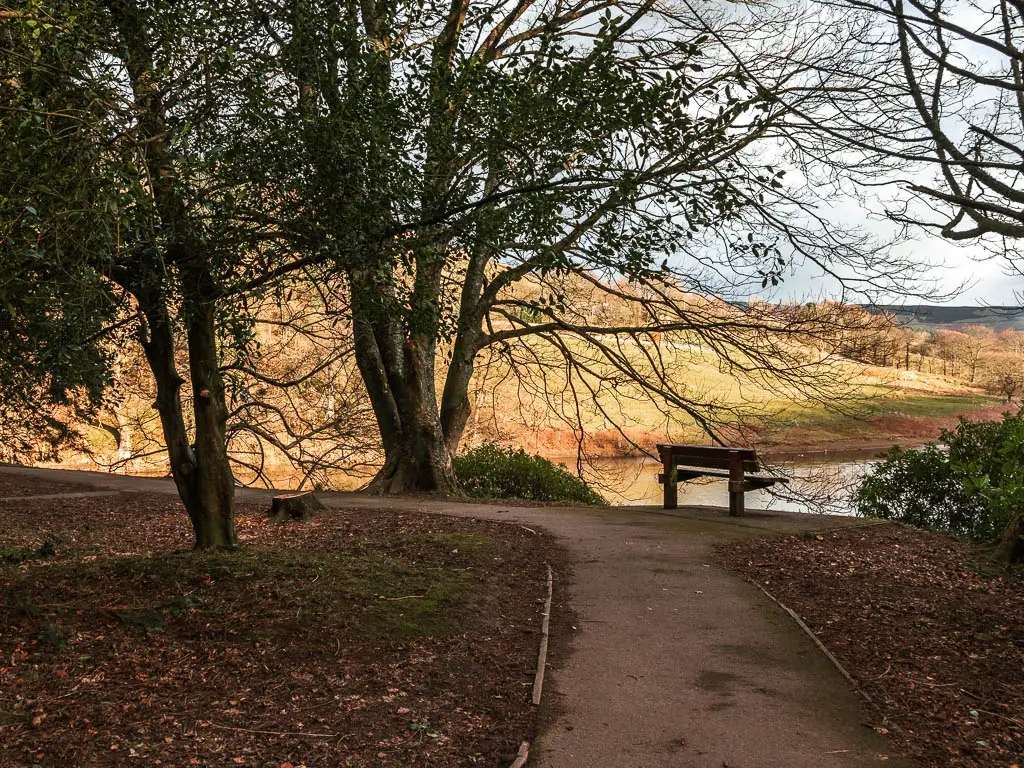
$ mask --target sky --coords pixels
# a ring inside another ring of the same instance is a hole
[[[892,298],[892,303],[913,305],[942,303],[951,306],[1015,306],[1022,303],[1021,298],[1024,294],[1024,276],[1009,276],[999,261],[989,258],[984,250],[976,245],[954,243],[935,236],[923,234],[898,246],[901,252],[931,264],[923,273],[927,280],[933,281],[939,293],[951,293],[962,289],[947,302],[923,301],[913,297]],[[788,301],[814,300],[835,295],[835,286],[822,276],[821,270],[805,265],[788,273],[775,298]]]
[[[908,258],[921,266],[921,293],[952,294],[946,301],[925,299],[915,296],[878,297],[877,302],[912,305],[942,304],[949,306],[1024,306],[1024,276],[1012,274],[1004,260],[992,256],[981,243],[974,241],[957,242],[943,238],[932,230],[921,228],[902,229],[886,218],[886,208],[909,204],[921,220],[937,220],[934,214],[917,206],[903,194],[899,185],[895,185],[886,192],[857,197],[837,193],[821,205],[829,207],[827,218],[840,228],[859,229],[872,235],[879,241],[900,240],[893,247],[894,260]],[[785,276],[784,283],[768,298],[786,301],[802,301],[836,297],[840,292],[840,285],[824,277],[821,270],[813,265],[795,263]],[[1024,251],[1019,265],[1024,269]]]
[[[976,245],[963,245],[934,237],[923,237],[909,245],[910,249],[929,253],[943,265],[931,271],[945,289],[952,290],[965,281],[969,283],[968,287],[947,304],[954,305],[992,305],[1003,306],[1020,304],[1019,294],[1024,295],[1024,277],[1008,275],[1000,262],[993,259],[985,259],[986,253]]]
[[[1024,305],[1024,277],[1009,274],[1005,263],[991,257],[982,244],[950,241],[922,229],[906,233],[906,240],[894,246],[894,261],[903,256],[925,266],[922,276],[936,294],[956,294],[942,304],[951,306]],[[837,181],[834,190],[827,181],[809,196],[816,201],[816,213],[832,221],[838,229],[861,230],[883,241],[891,239],[899,230],[885,215],[886,207],[905,204],[922,219],[935,220],[935,213],[919,206],[907,191],[908,181],[936,187],[933,167],[928,166],[916,169],[902,168],[890,176],[880,171],[862,180],[870,183],[858,188],[856,180]],[[795,263],[785,274],[782,286],[758,294],[768,300],[798,301],[839,297],[842,292],[838,283],[823,276],[822,271],[813,265]],[[963,83],[957,81],[956,100],[942,115],[943,130],[953,141],[959,141],[967,130],[966,114],[973,121],[983,121],[997,94],[979,85],[976,90],[963,90]],[[968,37],[950,34],[945,41],[958,55],[957,64],[990,76],[1005,77],[1008,64],[989,47],[973,44]],[[942,8],[951,20],[971,30],[990,30],[992,18],[985,12],[990,4],[950,3]],[[787,166],[785,148],[761,148],[762,157],[787,168],[786,185],[820,184],[811,163],[810,180],[802,171],[800,164]],[[727,3],[727,14],[742,20],[762,18],[762,4]],[[878,296],[879,303],[937,303],[910,296]],[[822,40],[828,40],[829,10],[821,18],[826,31],[817,30]],[[806,29],[818,17],[798,15]],[[762,41],[758,36],[751,51],[756,54]],[[805,7],[797,0],[792,0],[793,9]],[[1024,269],[1024,242],[1019,263]],[[794,27],[794,41],[803,34]],[[1001,39],[1001,30],[996,28],[996,40]],[[1019,116],[1019,111],[1010,110],[1011,116]],[[972,110],[987,105],[977,113]],[[944,188],[941,179],[936,186]]]

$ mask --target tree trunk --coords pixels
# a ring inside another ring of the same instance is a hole
[[[1013,564],[1024,563],[1024,515],[1020,515],[1008,525],[1001,539],[996,551],[996,559]]]
[[[452,467],[452,455],[445,441],[438,409],[434,380],[436,349],[432,337],[412,336],[404,343],[404,382],[394,393],[401,430],[384,441],[386,447],[385,464],[368,486],[368,490],[384,494],[409,492],[450,493],[456,489],[457,483]]]
[[[386,281],[376,280],[367,270],[350,272],[356,360],[374,411],[385,453],[384,465],[367,487],[369,491],[382,494],[413,492],[448,493],[456,488],[450,453],[445,444],[438,407],[435,384],[436,343],[432,334],[404,332],[387,300],[390,288]]]
[[[427,321],[422,329],[410,329],[404,334],[396,332],[392,313],[380,305],[381,286],[372,287],[364,281],[353,282],[353,315],[356,327],[356,357],[376,415],[385,451],[385,464],[368,486],[371,491],[382,493],[420,492],[449,493],[459,487],[451,465],[471,413],[469,388],[482,335],[482,311],[479,305],[486,257],[479,253],[470,259],[461,296],[459,325],[439,407],[436,389],[437,319]],[[417,277],[427,283],[439,283],[440,274],[430,275],[429,263],[424,276]],[[439,289],[438,285],[422,290],[424,297]]]
[[[225,408],[223,387],[220,382],[212,321],[212,310],[203,311],[189,320],[188,329],[191,377],[195,395],[196,443],[190,443],[183,415],[180,392],[183,381],[176,368],[173,332],[163,299],[140,298],[140,304],[146,319],[142,345],[157,385],[156,409],[160,417],[173,478],[194,530],[196,549],[230,548],[237,545],[233,511],[234,490],[223,437]]]
[[[417,492],[447,494],[453,492],[457,487],[450,456],[439,433],[434,434],[426,430],[415,430],[412,434],[403,437],[401,444],[386,455],[385,463],[367,487],[371,493],[390,494]]]
[[[441,400],[440,419],[445,445],[449,453],[453,455],[457,452],[463,434],[472,411],[469,390],[475,366],[476,347],[475,339],[477,333],[460,333],[453,350],[451,362],[447,374]]]
[[[398,358],[396,347],[402,337],[386,324],[391,312],[361,313],[356,311],[371,304],[364,289],[361,301],[353,300],[353,313],[364,318],[368,327],[376,317],[379,324],[376,333],[356,333],[362,340],[365,362],[358,363],[369,388],[373,387],[370,397],[377,415],[385,451],[385,464],[367,488],[382,493],[421,492],[450,493],[459,487],[451,464],[471,413],[469,387],[482,334],[482,316],[479,304],[486,258],[478,253],[470,260],[462,290],[459,325],[439,407],[436,389],[437,326],[439,318],[430,319],[431,312],[421,312],[428,320],[409,330],[401,343],[401,365],[388,365],[387,360]],[[440,272],[430,273],[436,267],[427,259],[420,263],[426,267],[416,276],[421,297],[428,297],[440,289]],[[432,307],[437,302],[429,298],[421,298],[421,303]],[[386,391],[379,385],[383,379],[391,385]],[[356,352],[359,359],[360,345],[357,341]]]
[[[193,450],[195,470],[191,492],[191,504],[186,500],[196,537],[196,549],[227,548],[238,546],[234,520],[234,481],[228,457],[226,428],[227,410],[215,333],[214,306],[211,301],[198,301],[186,308],[190,315],[187,324],[190,376],[193,392],[193,409],[195,424],[195,439]]]
[[[400,246],[411,254],[415,268],[408,306],[395,300],[398,292],[394,283],[395,254],[370,255],[364,267],[350,271],[356,357],[380,429],[386,462],[367,488],[378,493],[420,492],[449,493],[459,487],[452,466],[452,458],[469,415],[468,385],[476,349],[464,333],[467,327],[481,325],[476,309],[487,259],[481,252],[471,256],[461,298],[455,356],[439,409],[436,387],[437,340],[441,334],[445,265],[450,244],[444,234],[425,228]],[[462,163],[453,134],[461,97],[454,87],[453,66],[466,14],[452,11],[434,42],[431,60],[429,106],[425,129],[424,187],[420,194],[420,216],[441,221],[450,202],[456,175]],[[487,190],[494,191],[497,175],[488,175]],[[371,34],[375,20],[372,14],[365,14]]]
[[[147,322],[142,332],[142,344],[157,385],[156,407],[161,419],[173,477],[194,529],[196,550],[233,547],[237,544],[233,510],[234,486],[226,451],[226,405],[215,338],[215,293],[211,271],[191,227],[188,210],[179,188],[173,153],[168,148],[168,130],[164,93],[154,85],[154,57],[147,11],[134,0],[116,0],[109,7],[127,56],[124,62],[131,87],[148,177],[161,229],[171,236],[158,259],[156,243],[140,244],[138,263],[116,279],[136,297]],[[183,381],[176,368],[173,330],[163,287],[168,279],[168,264],[178,267],[184,290],[181,303],[187,338],[196,440],[191,445],[183,416],[180,391]]]
[[[180,390],[184,382],[176,367],[174,334],[164,298],[147,290],[138,290],[136,295],[146,320],[141,342],[157,386],[156,409],[159,413],[173,479],[192,524],[196,550],[230,548],[238,546],[234,520],[234,484],[226,449],[226,421],[227,411],[216,343],[213,302],[187,297],[183,300],[191,384],[193,392],[194,442],[190,441],[183,413]]]
[[[132,431],[130,423],[125,413],[124,404],[119,402],[114,405],[113,410],[117,426],[117,438],[118,444],[117,451],[118,461],[124,465],[131,459],[132,453]]]
[[[452,493],[458,486],[452,466],[452,450],[443,430],[436,389],[437,342],[441,330],[442,314],[443,274],[448,245],[443,238],[435,241],[430,230],[423,230],[409,244],[415,267],[408,310],[401,324],[396,324],[386,301],[382,311],[366,318],[379,324],[374,336],[389,390],[370,397],[384,406],[378,416],[385,450],[385,463],[368,488],[374,492],[391,493],[414,491],[434,493]],[[454,169],[459,165],[451,134],[457,101],[451,94],[452,56],[458,45],[464,14],[451,13],[433,48],[428,117],[425,132],[425,178],[429,180],[420,193],[421,214],[427,219],[444,212]],[[397,430],[386,424],[397,413]],[[391,299],[395,295],[393,283],[386,283]],[[372,371],[371,378],[381,378]]]

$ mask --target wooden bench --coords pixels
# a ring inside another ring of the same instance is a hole
[[[752,449],[712,446],[669,444],[658,444],[657,449],[663,465],[663,471],[658,477],[659,482],[664,484],[664,509],[678,508],[677,483],[705,476],[729,479],[729,514],[733,517],[744,513],[744,492],[770,487],[777,483],[789,483],[789,478],[759,473],[760,465],[756,452]]]

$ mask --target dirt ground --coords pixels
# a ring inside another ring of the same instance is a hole
[[[0,728],[0,764],[9,768],[119,766],[254,766],[265,768],[360,766],[505,766],[535,727],[529,700],[536,662],[547,561],[564,571],[563,553],[547,535],[511,525],[410,512],[343,510],[304,523],[272,524],[262,505],[239,505],[240,552],[211,555],[189,553],[190,527],[178,500],[168,495],[125,493],[112,496],[0,502]],[[74,491],[48,482],[44,492]]]
[[[726,564],[764,586],[803,618],[877,705],[875,725],[926,767],[1014,768],[1024,762],[1024,574],[988,565],[973,548],[947,537],[888,523],[812,536],[760,539],[724,546],[718,551]]]
[[[11,497],[19,497],[65,493],[72,493],[82,491],[93,491],[92,487],[84,484],[69,482],[60,482],[34,478],[28,481],[24,478],[10,475],[0,474],[0,498]]]

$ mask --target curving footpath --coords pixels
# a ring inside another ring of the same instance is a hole
[[[334,508],[391,508],[507,521],[548,530],[570,551],[574,570],[568,581],[560,574],[562,608],[557,607],[552,632],[572,633],[568,641],[553,636],[555,647],[568,645],[572,652],[551,655],[539,736],[531,748],[528,765],[546,768],[753,768],[909,767],[889,751],[888,743],[864,724],[867,714],[847,682],[789,616],[751,584],[719,567],[712,558],[715,543],[775,532],[796,533],[858,523],[855,519],[754,512],[734,520],[718,508],[691,508],[665,513],[652,507],[609,508],[514,507],[423,498],[384,499],[353,494],[324,493],[321,498]],[[170,480],[0,466],[0,472],[87,483],[97,489],[175,493]],[[263,500],[269,492],[242,490],[240,500]],[[558,621],[557,612],[571,609],[572,621]]]

